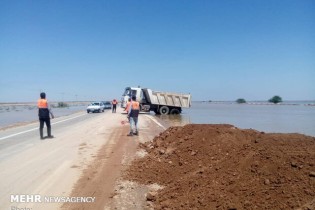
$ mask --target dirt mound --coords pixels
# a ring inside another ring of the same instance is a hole
[[[181,127],[172,127],[154,138],[153,142],[149,142],[140,146],[149,153],[143,158],[135,160],[127,172],[126,178],[144,184],[157,183],[165,187],[156,194],[152,193],[148,196],[148,200],[152,201],[155,209],[298,209],[315,209],[315,138],[299,134],[269,134],[252,130],[238,129],[231,125],[201,125],[194,124]]]

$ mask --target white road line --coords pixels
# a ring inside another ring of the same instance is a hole
[[[167,129],[155,119],[151,116],[149,115],[144,115],[149,118],[159,126],[163,128],[165,130]]]
[[[40,129],[38,128],[35,128],[31,129],[17,133],[6,136],[0,138],[0,141],[11,137],[19,135],[30,132],[36,130]],[[50,124],[53,125],[63,122],[70,120],[86,115],[87,114],[83,114],[78,116],[77,116],[63,120],[56,122]]]

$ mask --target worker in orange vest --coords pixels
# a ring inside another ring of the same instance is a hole
[[[41,94],[40,92],[40,98],[38,101],[38,113],[40,124],[40,138],[41,140],[45,139],[43,133],[44,123],[46,124],[47,130],[47,138],[51,138],[55,137],[51,135],[51,131],[50,114],[53,120],[54,116],[50,108],[46,99],[46,95],[43,91]]]
[[[131,101],[128,113],[128,116],[127,116],[130,122],[130,131],[128,135],[127,136],[139,135],[138,126],[138,117],[140,110],[140,106],[139,102],[136,101],[136,96],[132,96],[132,101]]]
[[[116,113],[116,109],[117,103],[118,103],[116,99],[115,98],[112,102],[112,113]]]
[[[123,110],[127,112],[128,115],[129,108],[131,103],[131,98],[129,98],[127,104],[126,103],[126,108]]]

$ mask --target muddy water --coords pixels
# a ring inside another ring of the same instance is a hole
[[[303,104],[287,105],[260,105],[246,104],[222,103],[218,104],[212,103],[199,103],[195,102],[190,109],[184,109],[182,115],[172,116],[156,116],[169,125],[183,125],[191,123],[231,124],[237,127],[246,129],[251,128],[257,130],[266,132],[289,133],[298,133],[315,136],[315,106],[308,106]]]
[[[34,105],[4,105],[0,106],[0,128],[17,124],[26,123],[36,121],[38,121],[38,110],[36,106]],[[64,108],[52,108],[55,117],[58,117],[71,114],[80,111],[85,111],[86,109],[86,105],[77,105],[75,106],[71,106]]]
[[[230,124],[246,129],[251,128],[256,130],[268,132],[291,133],[300,133],[308,135],[315,136],[315,106],[307,106],[308,102],[297,104],[299,103],[291,103],[291,105],[268,105],[224,103],[203,103],[193,102],[191,109],[184,109],[181,115],[166,115],[168,116],[155,115],[160,119],[168,126],[176,125],[178,126],[191,123]],[[19,123],[38,121],[36,106],[26,105],[14,106],[0,106],[0,128]],[[57,117],[71,114],[78,111],[85,111],[87,105],[81,105],[77,106],[71,106],[67,108],[53,108],[54,115]],[[313,104],[315,102],[309,102]]]

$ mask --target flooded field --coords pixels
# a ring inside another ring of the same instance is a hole
[[[315,136],[315,106],[309,104],[314,104],[314,102],[304,103],[294,103],[286,105],[248,104],[222,103],[199,103],[195,102],[190,109],[184,109],[182,114],[177,116],[157,116],[161,119],[171,125],[183,125],[191,123],[214,124],[231,124],[237,127],[246,129],[250,128],[267,132],[292,133],[298,133]]]
[[[278,105],[262,104],[253,103],[247,104],[223,103],[211,103],[193,102],[191,109],[184,109],[181,115],[155,115],[160,119],[170,126],[173,125],[185,125],[190,123],[201,124],[231,124],[244,129],[252,128],[260,131],[286,133],[298,133],[315,136],[315,102],[294,103]],[[13,125],[26,123],[36,121],[38,120],[37,113],[37,108],[35,104],[2,104],[0,107],[0,128]],[[85,111],[89,102],[83,103],[69,104],[69,107],[61,108],[57,108],[55,103],[52,109],[55,116],[56,117],[67,115],[80,111]],[[154,115],[154,113],[149,114]]]
[[[38,110],[36,105],[34,104],[0,104],[0,129],[9,126],[13,125],[17,125],[31,122],[39,120],[38,119]],[[58,117],[71,114],[80,111],[85,111],[86,107],[88,103],[83,102],[81,103],[77,103],[69,104],[69,106],[67,107],[59,108],[58,109],[57,104],[51,104],[53,113],[55,117]]]

